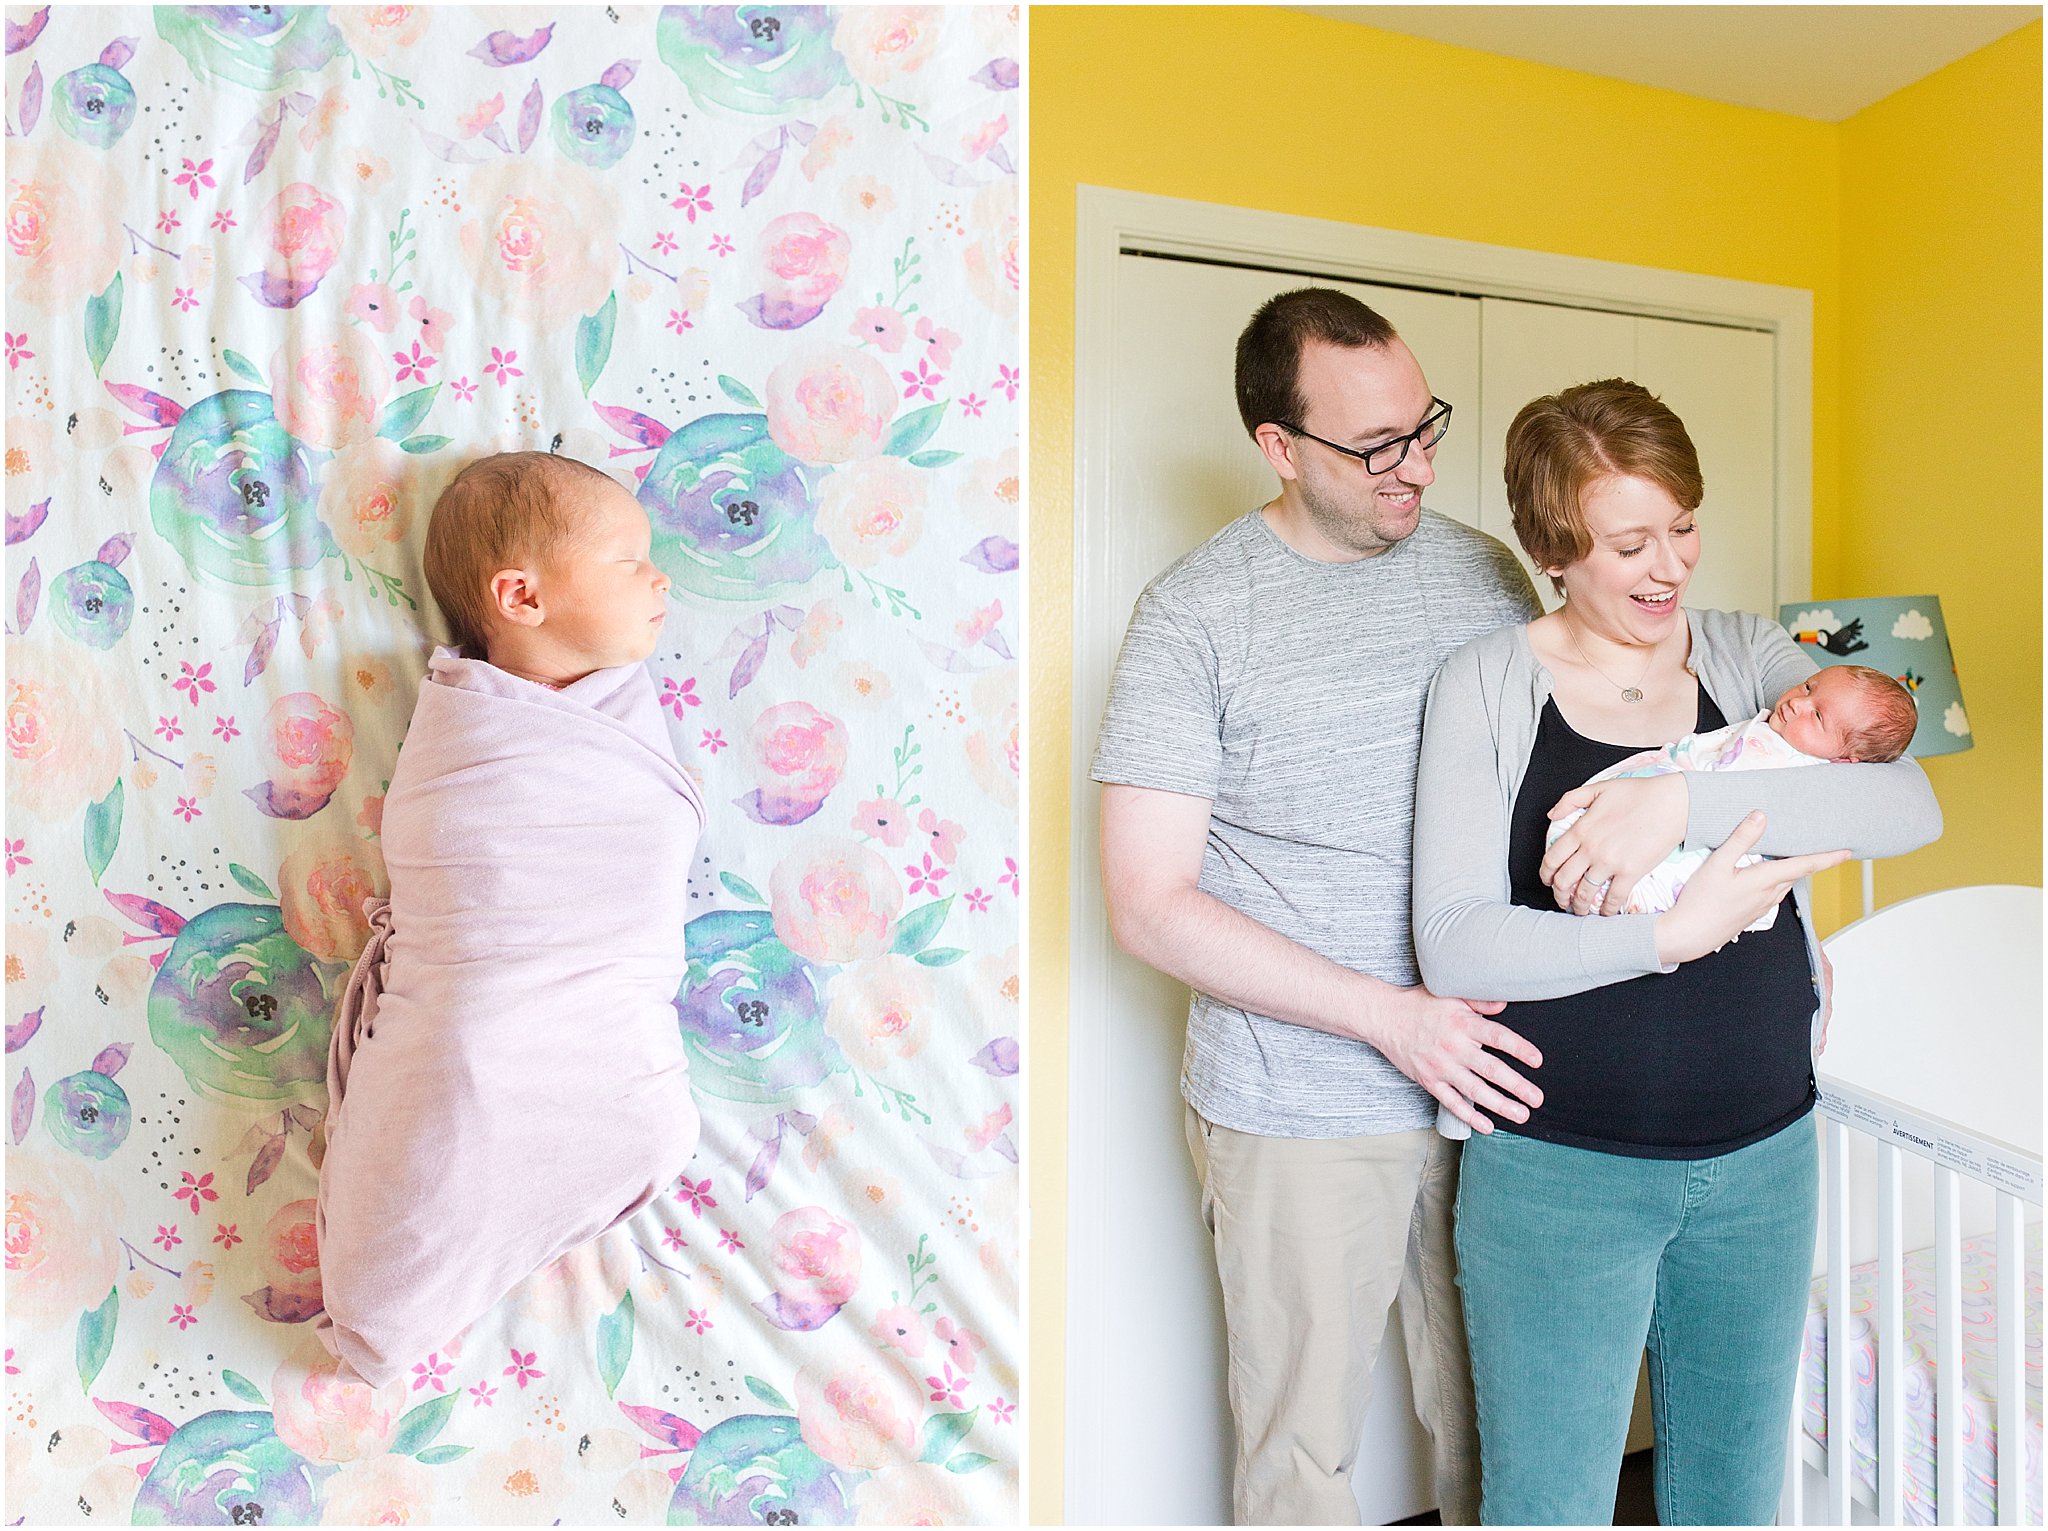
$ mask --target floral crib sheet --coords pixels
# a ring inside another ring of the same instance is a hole
[[[1010,9],[753,7],[54,7],[7,11],[7,1204],[7,1521],[183,1524],[1014,1521],[1018,1446],[1018,494],[1018,15]],[[611,471],[646,507],[675,604],[653,667],[679,750],[714,810],[691,873],[690,973],[676,1004],[704,1122],[703,1147],[669,1195],[542,1274],[387,1390],[338,1389],[311,1329],[321,1290],[312,1216],[332,1008],[384,880],[377,839],[383,794],[437,625],[418,565],[428,507],[462,462],[513,446],[563,451]]]
[[[1997,1396],[1995,1235],[1967,1238],[1962,1245],[1963,1373],[1960,1392],[1963,1507],[1959,1524],[1997,1524]],[[1907,1253],[1903,1267],[1904,1335],[1903,1511],[1911,1524],[1937,1524],[1935,1361],[1936,1288],[1932,1248]],[[1851,1276],[1852,1464],[1855,1482],[1874,1497],[1876,1490],[1877,1347],[1875,1329],[1877,1262],[1856,1265]],[[2039,1523],[2042,1499],[2042,1233],[2039,1221],[2026,1225],[2024,1457],[2026,1520]],[[1801,1423],[1805,1433],[1822,1446],[1827,1445],[1826,1276],[1813,1281],[1801,1361]]]

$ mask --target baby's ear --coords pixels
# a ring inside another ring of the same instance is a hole
[[[514,568],[501,570],[491,578],[489,589],[494,615],[520,626],[539,626],[543,615],[537,579],[530,571]]]

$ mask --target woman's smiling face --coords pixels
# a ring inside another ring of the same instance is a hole
[[[1618,474],[1595,481],[1583,494],[1583,518],[1593,544],[1586,555],[1566,567],[1545,571],[1561,579],[1573,619],[1581,628],[1618,643],[1653,644],[1665,637],[1679,618],[1684,594],[1700,552],[1695,512],[1681,507],[1666,489],[1649,479]]]

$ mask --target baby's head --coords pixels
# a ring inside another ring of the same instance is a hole
[[[1802,684],[1787,692],[1770,714],[1770,727],[1803,753],[1832,761],[1879,763],[1897,760],[1910,743],[1918,723],[1917,706],[1909,692],[1893,678],[1866,666],[1842,665],[1823,667]]]
[[[669,579],[650,562],[651,528],[635,498],[608,475],[574,459],[538,450],[490,455],[467,466],[442,493],[430,517],[424,560],[427,581],[461,652],[529,677],[560,684],[597,669],[643,661],[653,652],[663,622]]]

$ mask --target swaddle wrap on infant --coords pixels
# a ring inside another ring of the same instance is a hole
[[[373,931],[343,998],[330,1049],[328,1139],[317,1201],[326,1344],[368,1382],[381,1386],[448,1341],[537,1269],[637,1210],[674,1181],[695,1149],[699,1127],[673,1000],[687,967],[683,942],[690,857],[704,821],[702,799],[672,753],[650,677],[640,664],[599,670],[556,692],[445,648],[435,650],[386,798],[381,835],[392,896],[370,904]]]

